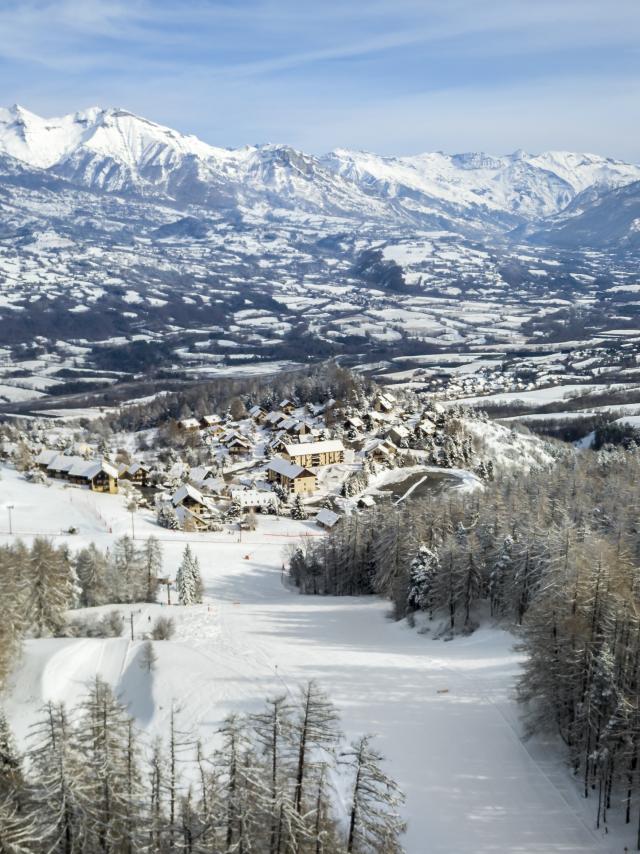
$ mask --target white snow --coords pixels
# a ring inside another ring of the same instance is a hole
[[[138,667],[139,640],[57,639],[28,641],[5,708],[22,741],[39,703],[48,698],[72,703],[83,695],[86,682],[98,673],[116,687],[141,726],[152,735],[165,732],[171,700],[177,698],[182,708],[181,726],[197,728],[207,741],[228,712],[256,709],[264,696],[277,692],[294,692],[301,681],[316,677],[338,705],[346,734],[375,733],[390,770],[407,794],[407,854],[433,854],[515,852],[523,854],[560,854],[614,851],[594,833],[568,772],[542,748],[523,743],[512,689],[521,663],[508,632],[487,628],[449,643],[436,641],[387,618],[388,604],[375,597],[308,597],[286,587],[282,577],[282,549],[302,534],[322,536],[313,523],[264,518],[255,533],[243,533],[243,543],[227,533],[194,535],[158,529],[147,515],[137,514],[136,536],[159,535],[163,544],[166,572],[173,574],[187,539],[200,561],[206,588],[206,604],[189,607],[151,605],[133,606],[135,635],[138,639],[159,612],[170,613],[178,625],[175,640],[155,643],[158,660],[155,672],[149,677]],[[50,531],[78,523],[80,535],[56,538],[74,548],[93,540],[103,549],[131,527],[123,496],[95,495],[54,482],[50,487],[28,484],[12,470],[3,467],[0,524],[6,503],[13,503],[15,529]]]

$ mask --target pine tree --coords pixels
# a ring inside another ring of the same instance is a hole
[[[109,588],[109,575],[106,557],[98,551],[92,542],[87,548],[82,549],[77,553],[75,561],[75,569],[81,591],[80,598],[80,604],[85,607],[91,607],[106,604],[112,600]]]
[[[293,721],[293,741],[297,757],[296,762],[294,792],[294,807],[298,815],[302,814],[306,795],[306,786],[314,766],[309,757],[320,751],[332,751],[338,739],[338,731],[337,727],[338,715],[333,705],[314,681],[310,681],[301,692],[297,712]]]
[[[288,847],[291,840],[291,827],[296,824],[295,814],[289,786],[293,768],[292,739],[292,708],[284,695],[268,700],[264,711],[255,715],[250,719],[256,739],[265,759],[265,769],[269,792],[268,817],[270,827],[268,849],[269,854],[274,854]]]
[[[0,708],[0,802],[23,785],[22,767],[21,758],[4,712]]]
[[[92,789],[83,777],[80,757],[73,739],[73,732],[65,706],[49,703],[43,708],[41,717],[32,727],[29,734],[30,746],[28,753],[29,763],[34,779],[30,794],[34,814],[37,818],[39,832],[46,849],[57,854],[80,854],[88,845],[91,821],[87,807]]]
[[[27,576],[29,581],[29,599],[27,605],[28,619],[38,637],[48,633],[56,634],[65,625],[65,611],[72,605],[74,598],[79,592],[76,582],[75,574],[66,551],[62,549],[56,549],[51,542],[43,538],[36,538],[33,543],[29,557]]]
[[[434,583],[440,569],[437,551],[429,548],[425,545],[421,545],[415,557],[411,563],[409,571],[409,585],[408,604],[411,608],[432,613],[434,600]]]
[[[158,579],[162,573],[163,560],[162,557],[162,548],[156,537],[150,536],[146,541],[144,548],[144,560],[146,569],[147,579],[146,601],[151,602],[155,602],[157,593]]]
[[[376,854],[383,851],[387,854],[401,854],[402,849],[400,838],[405,829],[405,824],[398,814],[398,809],[403,804],[403,799],[394,781],[383,772],[380,766],[383,757],[370,746],[371,736],[364,736],[352,745],[351,750],[343,753],[343,761],[351,766],[354,778],[349,809],[349,826],[346,850],[348,854]]]
[[[139,851],[143,829],[136,820],[143,799],[142,782],[139,767],[139,753],[133,723],[106,683],[96,678],[86,699],[79,708],[80,723],[77,739],[78,750],[83,763],[76,774],[83,786],[82,807],[90,817],[87,848],[102,851]]]
[[[292,518],[298,520],[303,520],[307,518],[307,514],[301,499],[300,495],[296,495],[294,501],[292,508],[291,513]]]
[[[184,551],[182,561],[179,567],[176,577],[176,585],[180,604],[187,605],[198,603],[202,601],[202,596],[203,588],[198,559],[193,554],[188,543]]]

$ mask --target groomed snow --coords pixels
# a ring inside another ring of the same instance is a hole
[[[154,533],[162,539],[166,572],[173,574],[187,538],[201,563],[207,602],[193,607],[134,606],[137,638],[159,611],[170,612],[178,625],[175,640],[155,643],[158,659],[155,673],[148,677],[138,666],[139,640],[57,639],[28,641],[7,702],[7,712],[21,740],[39,704],[48,698],[73,702],[83,694],[85,682],[98,673],[116,687],[141,726],[151,734],[165,732],[171,699],[181,703],[183,725],[198,727],[207,740],[228,712],[255,709],[266,694],[295,691],[299,682],[316,677],[337,703],[347,736],[368,732],[378,734],[378,745],[388,759],[388,767],[407,794],[407,854],[434,854],[516,852],[520,854],[581,854],[614,850],[590,830],[589,820],[564,767],[545,753],[535,759],[522,741],[512,689],[520,666],[509,633],[487,628],[449,643],[431,640],[403,624],[388,620],[388,604],[374,597],[306,597],[287,587],[282,578],[283,547],[302,533],[322,536],[314,524],[261,518],[258,530],[237,543],[237,534],[189,534],[158,529],[150,515],[136,514],[136,534],[140,539]],[[55,538],[75,548],[94,540],[102,550],[131,528],[123,496],[95,495],[54,482],[50,487],[28,484],[10,469],[1,468],[0,528],[6,532],[6,504],[13,504],[14,529],[56,531],[77,523],[79,535]]]

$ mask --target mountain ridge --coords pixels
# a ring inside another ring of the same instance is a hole
[[[318,156],[281,144],[248,145],[238,149],[217,147],[118,107],[94,107],[61,117],[43,118],[18,105],[0,109],[0,153],[86,189],[162,199],[184,206],[195,204],[211,209],[230,209],[247,214],[262,209],[276,215],[279,210],[341,217],[456,228],[476,233],[501,232],[556,216],[592,187],[610,191],[640,180],[640,166],[589,153],[554,151],[533,155],[521,150],[498,156],[482,152],[459,153],[427,152],[416,155],[395,156],[340,149]]]

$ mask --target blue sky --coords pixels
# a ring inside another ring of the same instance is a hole
[[[297,0],[0,0],[0,104],[18,103],[42,115],[57,115],[94,105],[120,106],[223,147],[270,141],[285,142],[314,153],[347,146],[387,153],[482,150],[499,153],[521,148],[534,152],[552,148],[593,151],[640,162],[640,0]]]

